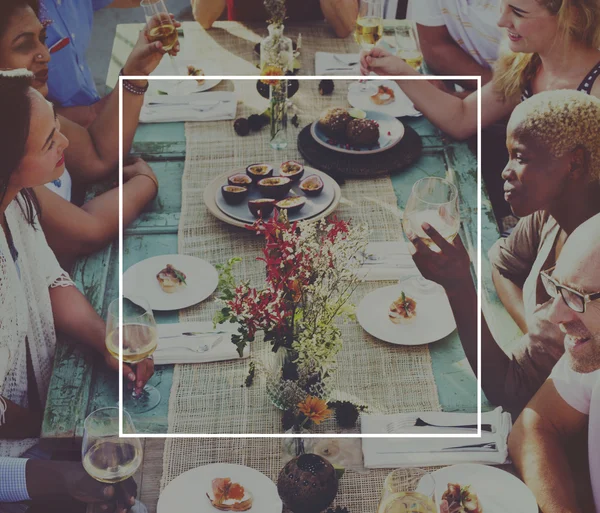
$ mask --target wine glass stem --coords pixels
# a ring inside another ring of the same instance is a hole
[[[174,76],[179,76],[180,74],[177,67],[175,57],[169,54],[169,58],[172,68]]]

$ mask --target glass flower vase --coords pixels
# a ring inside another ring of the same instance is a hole
[[[324,380],[317,374],[306,375],[302,371],[298,371],[294,363],[296,357],[293,351],[287,348],[280,347],[276,353],[271,353],[270,361],[266,362],[265,368],[266,374],[266,390],[268,398],[278,409],[285,410],[294,409],[310,395],[327,401],[331,393],[329,380]]]
[[[282,80],[273,80],[270,89],[270,144],[272,148],[278,150],[286,148],[288,144],[287,131],[288,118],[287,105],[287,90],[288,82],[286,78]]]
[[[268,26],[269,35],[260,42],[260,68],[262,74],[267,74],[267,68],[274,70],[279,70],[279,74],[283,75],[288,71],[293,71],[293,45],[291,39],[283,35],[284,25],[272,24]]]

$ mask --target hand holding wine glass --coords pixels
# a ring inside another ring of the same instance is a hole
[[[144,11],[147,24],[145,33],[147,38],[150,42],[160,42],[164,51],[169,53],[174,76],[180,75],[174,57],[178,51],[179,45],[177,30],[178,24],[174,23],[174,18],[169,12],[163,0],[142,0],[140,4]]]
[[[402,223],[404,232],[414,247],[413,259],[425,279],[432,281],[446,288],[456,282],[462,283],[466,276],[470,277],[470,258],[457,234],[460,227],[460,214],[457,189],[452,183],[440,178],[431,177],[419,180],[414,184],[405,208]]]
[[[119,408],[104,408],[91,413],[84,422],[84,432],[82,444],[82,462],[85,470],[94,480],[114,486],[104,488],[111,497],[117,504],[117,511],[125,511],[135,506],[136,513],[147,513],[144,505],[134,500],[137,488],[132,478],[142,463],[143,455],[140,439],[135,437],[127,438],[119,438]],[[123,410],[123,433],[128,435],[135,434],[135,429],[131,418],[127,412]]]
[[[377,43],[382,38],[383,32],[383,0],[360,0],[358,14],[354,36],[356,41],[361,47],[361,60],[363,55],[373,49]],[[358,84],[353,84],[349,87],[351,92],[357,92],[371,96],[377,92],[377,88],[372,84],[360,80]]]
[[[123,364],[135,365],[137,383],[131,396],[124,395],[124,407],[132,412],[139,413],[148,411],[160,403],[160,394],[158,390],[145,383],[153,370],[153,361],[149,359],[157,347],[158,339],[156,324],[152,311],[145,299],[131,296],[123,298],[123,315],[122,319],[123,339]],[[115,362],[119,363],[119,334],[120,330],[119,303],[118,297],[109,304],[106,328],[106,347]]]

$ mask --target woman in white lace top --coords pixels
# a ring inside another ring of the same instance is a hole
[[[30,86],[30,73],[23,69],[10,72],[0,72],[0,151],[3,157],[0,169],[0,457],[17,457],[36,443],[49,384],[57,332],[63,333],[78,343],[93,347],[113,369],[118,370],[118,361],[111,357],[104,345],[105,323],[61,268],[49,247],[39,223],[40,213],[32,188],[52,180],[61,175],[64,168],[64,151],[69,143],[62,133],[51,104],[38,92]],[[146,360],[137,370],[137,377],[127,365],[123,370],[127,379],[140,389],[153,372],[152,360]]]

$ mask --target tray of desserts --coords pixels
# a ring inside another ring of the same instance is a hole
[[[311,126],[311,134],[316,142],[327,148],[337,152],[358,155],[365,155],[385,152],[399,143],[403,138],[405,131],[403,123],[387,113],[373,111],[363,111],[359,109],[348,109],[341,107],[334,107],[325,111]]]
[[[216,217],[230,224],[242,227],[253,223],[259,219],[269,219],[276,212],[285,210],[290,221],[317,220],[329,215],[337,206],[341,198],[341,191],[338,184],[326,174],[295,161],[287,161],[277,165],[266,163],[254,163],[243,169],[237,169],[223,174],[214,179],[205,190],[204,200],[210,212]]]

